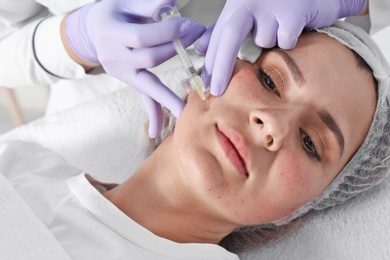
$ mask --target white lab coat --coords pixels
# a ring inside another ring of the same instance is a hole
[[[103,73],[101,68],[96,69],[88,74],[84,72],[83,68],[69,58],[62,44],[59,32],[59,26],[64,14],[80,6],[95,1],[93,0],[69,0],[65,1],[51,0],[0,0],[0,86],[13,88],[47,84],[51,86],[51,91],[47,111],[49,113],[64,109],[127,86],[127,85]],[[182,14],[190,17],[197,21],[208,25],[215,21],[224,4],[224,0],[205,1],[201,0],[178,0],[177,4]],[[390,25],[390,17],[387,13],[390,9],[390,2],[386,0],[370,0],[370,16],[348,20],[361,26],[372,34]],[[156,75],[163,70],[161,66],[155,70]],[[43,17],[53,16],[45,20],[37,27]],[[180,64],[176,64],[179,69]]]

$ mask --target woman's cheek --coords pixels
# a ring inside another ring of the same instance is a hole
[[[241,70],[236,73],[232,79],[226,91],[225,95],[232,99],[240,102],[244,104],[250,101],[254,101],[258,100],[259,96],[262,93],[259,91],[258,80],[252,68],[248,65],[241,67]]]
[[[314,180],[313,175],[314,173],[310,171],[308,167],[303,164],[303,159],[299,157],[297,153],[293,151],[286,150],[284,151],[280,151],[278,158],[276,162],[275,172],[273,173],[275,182],[278,187],[275,187],[275,189],[280,189],[280,193],[281,199],[287,202],[286,206],[290,206],[290,210],[294,210],[294,208],[301,206],[307,202],[307,201],[313,199],[311,198],[313,191],[313,182]]]

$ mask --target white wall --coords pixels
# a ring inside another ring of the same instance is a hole
[[[35,87],[23,88],[13,89],[16,97],[24,119],[26,124],[31,121],[44,115],[46,107],[48,97],[49,93],[49,88],[46,86],[39,86]],[[4,97],[2,92],[0,92],[0,134],[8,131],[12,129],[16,126],[13,121],[7,105],[6,98]]]

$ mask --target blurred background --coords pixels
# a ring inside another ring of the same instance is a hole
[[[49,86],[37,86],[35,87],[30,87],[14,89],[4,88],[6,87],[0,87],[0,134],[7,132],[20,125],[28,123],[44,115],[49,93]]]

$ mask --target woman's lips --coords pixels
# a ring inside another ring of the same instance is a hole
[[[245,159],[248,158],[248,149],[245,145],[243,141],[241,136],[231,129],[226,127],[221,127],[217,126],[216,129],[218,139],[220,144],[226,155],[235,168],[239,171],[239,173],[249,178],[249,174],[247,170],[247,164]]]

